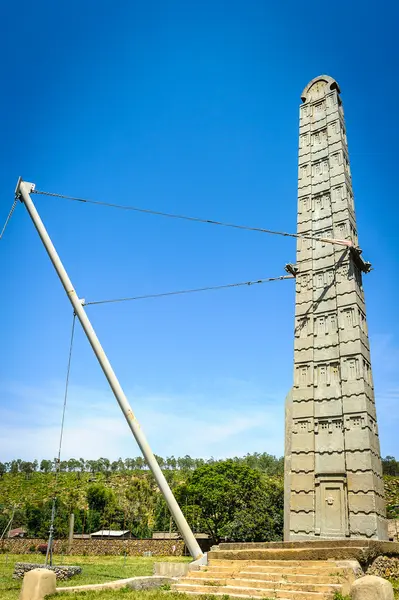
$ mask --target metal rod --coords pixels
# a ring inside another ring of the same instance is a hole
[[[200,558],[203,553],[180,508],[152,451],[105,353],[101,345],[79,298],[75,291],[73,286],[50,238],[30,196],[30,192],[34,190],[34,184],[24,181],[20,178],[17,183],[16,194],[25,205],[28,212],[59,277],[68,297],[106,377],[117,401],[136,440],[148,465],[151,470],[190,553],[194,560]]]
[[[51,566],[52,566],[53,560],[53,554],[52,550],[54,533],[55,508],[56,504],[56,498],[54,497],[53,499],[50,525],[48,542],[46,552],[45,562],[45,566],[47,566],[49,561],[50,565]]]

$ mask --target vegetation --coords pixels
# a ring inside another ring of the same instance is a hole
[[[62,586],[81,585],[105,582],[129,577],[149,575],[153,573],[154,558],[140,557],[102,557],[63,556],[62,564],[82,566],[82,574],[62,583]],[[15,562],[32,562],[32,555],[0,555],[0,596],[2,600],[17,600],[19,596],[21,581],[13,580],[12,575]],[[126,597],[124,591],[100,593],[94,598],[131,598],[127,593]],[[167,558],[163,557],[162,561],[173,560],[173,562],[191,560],[188,558],[179,557]],[[161,600],[161,594],[159,591],[157,596],[150,595],[148,600]],[[33,559],[37,563],[44,562],[44,557],[38,556]],[[91,597],[88,593],[83,595],[85,599]],[[57,599],[65,596],[57,594]],[[132,600],[136,600],[136,596],[131,596]],[[61,564],[61,556],[57,561]],[[64,595],[70,599],[71,595]],[[167,597],[162,595],[162,600]],[[167,599],[171,598],[168,593]],[[144,600],[141,593],[140,598]]]
[[[217,600],[217,597],[212,595],[203,595],[199,596],[191,595],[175,592],[160,590],[133,591],[126,588],[120,590],[96,592],[86,592],[84,595],[84,600]],[[48,597],[48,599],[56,600],[70,600],[71,595],[67,593],[63,593]]]
[[[195,513],[200,529],[207,531],[216,542],[223,538],[242,541],[276,540],[281,539],[283,531],[283,488],[282,481],[266,477],[263,473],[244,464],[235,462],[230,460],[200,467],[189,476],[184,484],[177,488],[177,498],[181,505],[186,501]]]
[[[70,465],[70,470],[58,472],[57,478],[50,468],[51,461],[42,461],[40,470],[27,471],[23,461],[11,461],[2,476],[0,490],[0,535],[13,515],[12,527],[26,527],[29,536],[46,538],[48,534],[53,497],[57,497],[56,506],[55,534],[59,538],[66,537],[68,532],[68,515],[75,512],[75,533],[88,533],[101,529],[129,529],[138,538],[151,537],[153,530],[175,530],[167,507],[151,473],[139,459],[119,460],[120,470],[112,469],[113,464],[103,458],[98,461],[64,461]],[[278,539],[282,532],[282,475],[283,461],[265,453],[250,455],[225,461],[207,461],[185,457],[181,459],[159,459],[161,465],[166,465],[164,472],[193,530],[209,532],[215,542],[220,536],[238,540],[272,539]],[[219,506],[225,508],[223,517],[215,519],[215,509],[216,493]],[[100,465],[101,469],[93,473],[86,470],[87,463]],[[137,466],[134,470],[127,470],[126,465]],[[168,465],[177,467],[172,470]],[[212,489],[213,499],[209,495]]]
[[[72,459],[61,461],[59,473],[55,476],[56,461],[47,460],[27,462],[19,459],[0,464],[0,537],[12,517],[12,527],[25,527],[30,536],[46,538],[49,530],[53,498],[56,497],[55,535],[59,538],[66,538],[68,531],[68,519],[71,512],[75,513],[75,533],[91,533],[100,529],[129,529],[138,538],[151,537],[153,531],[175,529],[167,507],[144,460],[139,457],[111,462],[104,457],[97,460]],[[252,454],[223,461],[196,459],[186,456],[182,458],[169,457],[165,459],[157,457],[160,465],[180,504],[191,527],[195,530],[208,532],[215,542],[224,539],[243,541],[276,540],[281,539],[283,523],[283,459],[264,454]],[[399,518],[399,491],[398,462],[391,456],[383,459],[388,518]]]

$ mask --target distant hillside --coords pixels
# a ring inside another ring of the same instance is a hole
[[[121,460],[112,463],[106,459],[87,461],[71,459],[60,464],[61,471],[54,473],[54,461],[30,462],[18,460],[4,463],[0,475],[0,536],[12,516],[12,527],[25,527],[30,535],[46,537],[49,526],[53,497],[57,498],[56,532],[60,536],[66,536],[68,527],[68,516],[72,511],[75,515],[75,533],[88,533],[102,528],[129,529],[138,537],[152,536],[152,531],[174,529],[167,507],[151,473],[141,458]],[[185,458],[158,459],[173,491],[178,494],[195,470],[225,463],[221,461]],[[263,480],[281,481],[284,460],[265,454],[256,454],[226,461],[234,465],[242,465],[257,472],[261,472]],[[180,498],[183,511],[193,529],[199,529],[201,508],[199,498]]]
[[[138,537],[149,537],[154,530],[168,530],[174,527],[162,496],[159,492],[151,473],[142,462],[139,468],[128,470],[124,461],[119,462],[120,470],[111,471],[111,462],[92,461],[91,468],[102,466],[102,472],[87,472],[77,460],[73,466],[72,459],[64,464],[74,470],[55,473],[51,470],[53,463],[49,460],[46,473],[25,467],[23,461],[14,461],[13,472],[8,462],[6,472],[0,473],[0,536],[11,519],[13,527],[24,526],[30,535],[46,537],[49,528],[52,500],[57,497],[56,531],[59,536],[66,536],[68,526],[68,514],[75,512],[75,532],[86,533],[102,528],[128,528]],[[206,464],[218,464],[224,461],[204,461],[187,458],[169,460],[169,468],[164,466],[163,471],[173,490],[179,495],[183,510],[191,526],[198,531],[201,525],[198,515],[201,510],[199,499],[186,499],[181,492],[191,475]],[[283,492],[283,460],[264,454],[233,459],[233,464],[242,464],[261,472],[263,478],[275,485]],[[388,518],[399,518],[399,475],[384,475]],[[395,473],[391,460],[391,470]],[[179,460],[181,468],[176,468]]]

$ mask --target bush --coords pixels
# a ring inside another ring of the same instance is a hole
[[[47,553],[48,544],[40,544],[37,548],[37,549],[40,553],[45,554]]]

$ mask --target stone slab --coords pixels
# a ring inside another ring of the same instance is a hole
[[[54,572],[48,569],[33,569],[25,574],[20,595],[19,600],[44,600],[45,596],[56,593],[56,576]]]

